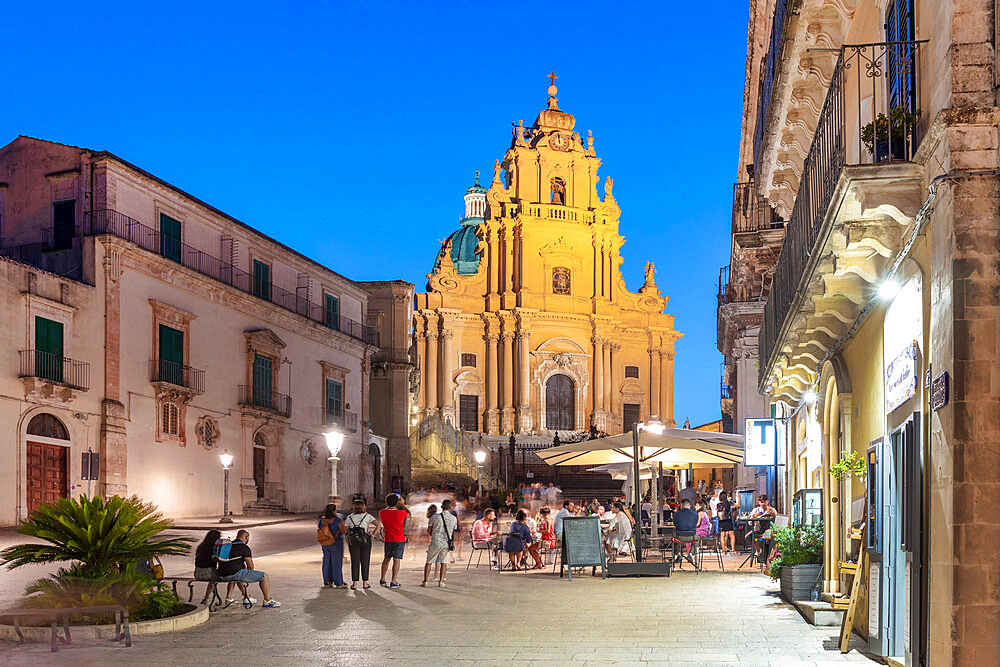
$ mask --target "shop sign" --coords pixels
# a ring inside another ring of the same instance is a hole
[[[949,403],[949,376],[946,370],[933,380],[931,390],[931,403],[933,411],[938,411]]]
[[[746,419],[745,424],[745,435],[744,466],[772,466],[776,464],[776,420],[769,418],[761,419]]]
[[[905,403],[915,395],[917,385],[916,364],[916,342],[906,347],[889,365],[886,370],[886,414],[890,413]]]

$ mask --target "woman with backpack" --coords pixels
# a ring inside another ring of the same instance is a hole
[[[345,521],[345,525],[351,562],[351,569],[352,583],[349,590],[356,590],[360,575],[365,590],[370,589],[369,578],[370,557],[372,544],[372,535],[378,530],[378,520],[366,511],[366,502],[361,499],[356,499],[353,504],[352,512]]]
[[[339,515],[335,504],[331,503],[326,506],[319,522],[317,529],[317,538],[322,548],[323,555],[322,570],[324,586],[329,587],[343,588],[347,587],[343,580],[342,566],[343,562],[343,535],[348,532],[347,527]]]

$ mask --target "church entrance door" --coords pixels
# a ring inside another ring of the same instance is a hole
[[[546,426],[548,430],[566,431],[575,429],[575,384],[571,378],[562,374],[555,374],[548,379],[545,390]]]

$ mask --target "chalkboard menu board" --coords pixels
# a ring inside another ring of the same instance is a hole
[[[562,528],[563,551],[562,549],[563,564],[569,568],[569,575],[571,580],[573,567],[589,566],[602,568],[602,577],[605,576],[605,555],[601,535],[600,521],[598,517],[567,517],[563,519]]]

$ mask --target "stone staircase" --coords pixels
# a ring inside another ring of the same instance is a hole
[[[274,501],[259,500],[247,504],[244,508],[244,516],[277,516],[289,514],[289,510],[283,505]]]

